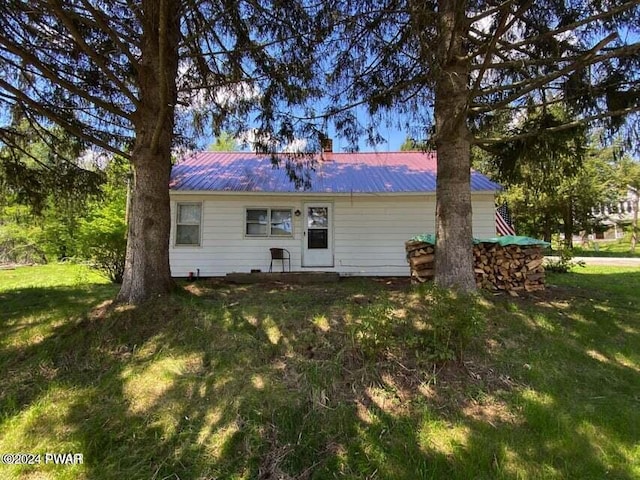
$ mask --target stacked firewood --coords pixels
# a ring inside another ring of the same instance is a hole
[[[525,291],[529,292],[544,289],[544,258],[541,246],[526,246],[512,245],[502,246],[497,243],[479,243],[474,245],[473,251],[475,276],[478,287],[495,291],[505,291],[516,296],[518,291]],[[434,279],[435,249],[433,245],[415,240],[409,240],[405,245],[413,283],[421,283]]]
[[[435,247],[430,244],[415,240],[410,240],[405,243],[407,258],[410,266],[412,283],[421,283],[433,279],[434,275],[435,257]]]
[[[516,245],[502,246],[496,243],[481,243],[474,246],[474,269],[477,285],[482,288],[493,290],[502,290],[513,293],[524,290],[528,292],[545,289],[544,281],[545,275],[543,266],[544,258],[541,246],[528,246],[524,247]]]

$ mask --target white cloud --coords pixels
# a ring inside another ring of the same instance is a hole
[[[308,144],[307,139],[295,139],[288,143],[283,145],[274,137],[266,133],[259,133],[257,129],[251,129],[241,133],[237,139],[240,144],[247,145],[254,151],[262,149],[266,146],[269,150],[274,150],[286,153],[301,153],[305,151]]]
[[[232,108],[240,103],[251,101],[260,97],[261,93],[260,89],[255,85],[245,82],[241,82],[236,84],[220,87],[214,90],[213,97],[214,102],[221,107],[226,108]]]
[[[295,139],[283,147],[282,151],[288,153],[300,153],[305,152],[308,143],[306,139]]]

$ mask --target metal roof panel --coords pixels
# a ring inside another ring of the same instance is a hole
[[[170,188],[175,191],[250,192],[288,193],[295,192],[322,193],[416,193],[436,192],[436,156],[434,152],[343,153],[325,153],[314,158],[280,154],[279,164],[273,164],[270,156],[244,152],[196,152],[184,157],[172,169]],[[308,174],[311,188],[297,189],[289,177],[284,164],[288,161],[299,166],[301,172]],[[471,171],[471,191],[500,191],[500,186],[479,173]],[[303,166],[312,159],[312,168]]]

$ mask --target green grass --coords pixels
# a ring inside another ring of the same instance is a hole
[[[582,245],[576,244],[574,247],[573,252],[575,256],[611,257],[640,257],[640,247],[636,248],[635,252],[631,252],[630,242],[631,238],[629,233],[622,238],[614,240],[604,240],[596,242],[590,242],[589,245]]]
[[[548,276],[549,289],[521,299],[486,294],[475,301],[445,299],[428,289],[417,289],[403,283],[350,278],[331,285],[266,285],[234,286],[212,281],[186,285],[184,293],[156,300],[140,308],[108,306],[116,290],[79,266],[26,267],[0,273],[0,452],[71,452],[84,454],[83,465],[0,466],[0,478],[37,479],[238,479],[337,478],[432,479],[640,479],[640,273],[637,269],[588,267],[569,274]],[[432,326],[440,321],[434,315],[464,315],[472,306],[487,326],[467,351],[463,363],[433,364]]]

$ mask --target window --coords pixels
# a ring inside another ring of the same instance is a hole
[[[176,245],[181,245],[200,246],[200,241],[201,209],[201,203],[178,203],[177,206],[176,233]]]
[[[245,234],[248,236],[263,236],[286,237],[292,236],[292,209],[265,208],[261,209],[255,208],[246,209],[245,224]]]

